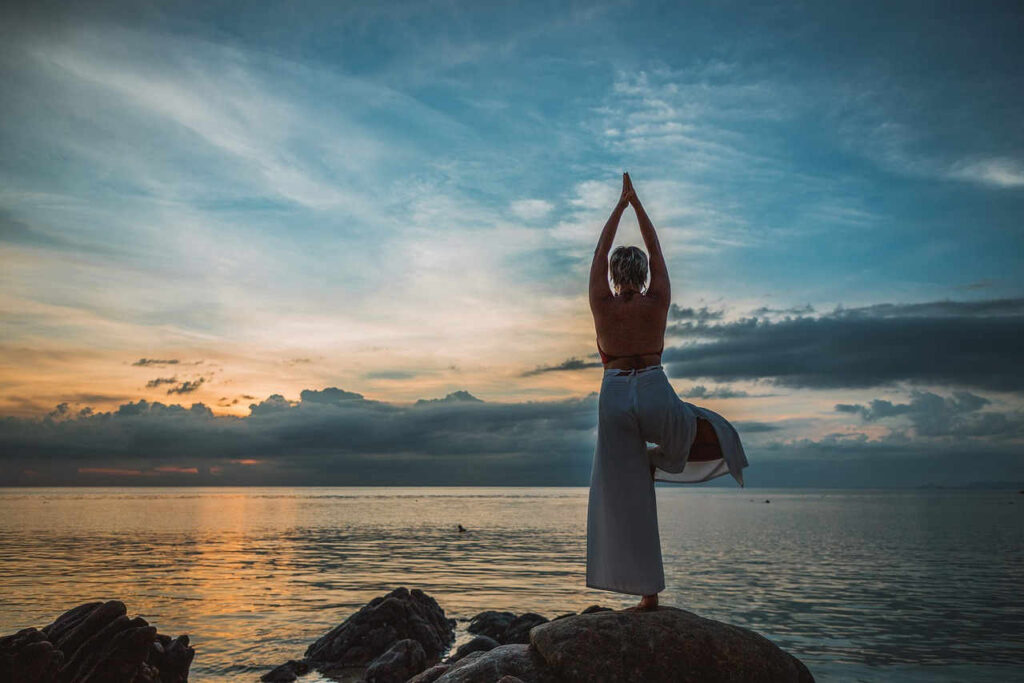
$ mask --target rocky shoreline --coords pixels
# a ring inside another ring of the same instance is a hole
[[[40,629],[30,627],[0,638],[0,683],[184,683],[188,678],[188,671],[195,654],[186,634],[175,638],[160,633],[142,617],[128,618],[126,604],[117,600],[102,602],[89,602],[68,610],[50,624]]]
[[[641,681],[677,681],[683,683],[737,683],[778,682],[813,683],[813,676],[802,662],[753,631],[667,606],[648,611],[616,610],[594,605],[580,613],[562,614],[551,619],[539,614],[485,611],[472,618],[467,629],[474,637],[449,654],[455,638],[455,624],[433,598],[417,589],[399,588],[377,597],[307,647],[302,657],[285,662],[259,677],[265,683],[293,682],[314,670],[329,679],[370,683],[555,683]],[[160,634],[142,618],[128,619],[124,604],[118,601],[87,603],[73,608],[42,629],[28,628],[0,639],[0,682],[81,683],[185,683],[195,652],[185,635],[174,638]]]

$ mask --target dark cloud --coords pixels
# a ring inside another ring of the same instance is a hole
[[[741,390],[735,390],[727,386],[722,386],[718,387],[713,390],[709,390],[703,385],[695,385],[680,395],[684,398],[718,398],[723,399],[749,396],[748,392]]]
[[[927,391],[912,390],[909,403],[899,404],[878,398],[867,404],[836,404],[835,411],[857,414],[866,422],[873,422],[890,418],[906,416],[917,435],[931,437],[962,436],[1006,438],[1024,436],[1024,411],[1004,412],[990,411],[980,412],[983,407],[991,404],[990,399],[965,391],[954,391],[949,398]]]
[[[691,320],[704,321],[721,319],[724,314],[724,310],[710,311],[706,306],[696,309],[689,307],[683,308],[673,303],[670,307],[668,315],[668,320],[672,321],[681,320]]]
[[[401,380],[415,378],[420,373],[402,370],[383,370],[381,371],[374,371],[366,373],[362,376],[366,379]]]
[[[749,433],[757,433],[778,431],[783,428],[781,426],[769,423],[754,421],[733,421],[732,424],[740,434]]]
[[[157,388],[165,384],[177,384],[178,380],[176,376],[175,377],[163,378],[159,377],[151,380],[146,383],[146,388]]]
[[[814,307],[808,303],[803,306],[795,306],[788,308],[784,308],[780,309],[767,307],[760,307],[752,311],[752,315],[758,316],[762,315],[779,314],[794,315],[809,314],[815,311]]]
[[[134,366],[139,366],[143,367],[154,366],[178,365],[181,361],[177,359],[155,359],[141,358],[131,364]]]
[[[201,473],[221,466],[230,479],[202,479],[206,483],[413,484],[578,484],[588,478],[596,420],[596,396],[540,403],[486,403],[461,390],[442,398],[409,405],[370,401],[352,392],[331,388],[304,391],[297,402],[276,394],[251,406],[249,417],[216,416],[201,402],[188,408],[142,400],[120,406],[116,411],[74,416],[64,407],[57,416],[38,419],[0,418],[0,483],[16,483],[22,467],[39,470],[42,462],[54,466],[53,478],[71,484],[78,467],[117,467],[147,471],[157,467],[195,468]],[[260,460],[261,467],[230,467],[232,460]]]
[[[1024,298],[974,301],[942,301],[913,304],[882,304],[834,311],[818,317],[799,317],[773,321],[746,318],[727,323],[681,322],[669,326],[672,335],[694,338],[689,343],[665,349],[663,360],[670,377],[711,378],[721,382],[743,380],[768,379],[777,385],[810,388],[885,386],[904,381],[1024,392],[1024,360],[1019,339],[1024,338]]]
[[[420,399],[415,404],[419,406],[437,404],[468,403],[483,403],[483,401],[464,390],[448,393],[444,398],[438,399]]]
[[[589,361],[576,357],[572,357],[556,365],[550,366],[540,366],[531,370],[521,373],[523,377],[533,376],[549,372],[568,371],[573,371],[603,367],[602,363],[598,361]]]
[[[464,390],[410,405],[369,400],[356,393],[332,388],[302,391],[298,401],[276,394],[251,405],[248,417],[218,416],[200,402],[187,407],[143,400],[124,404],[111,412],[77,411],[65,403],[43,418],[0,418],[0,485],[25,483],[23,471],[34,470],[33,484],[147,484],[416,485],[586,485],[589,480],[597,418],[597,394],[577,399],[518,403],[485,403]],[[782,423],[735,421],[752,465],[746,477],[751,486],[881,486],[920,483],[964,483],[964,457],[985,478],[1014,477],[1024,468],[1017,440],[981,438],[996,433],[1019,436],[1020,416],[1003,415],[1017,430],[1000,432],[980,418],[983,397],[960,391],[937,406],[929,394],[912,395],[909,405],[921,407],[901,413],[929,415],[920,424],[938,424],[966,410],[968,429],[931,429],[935,437],[913,437],[898,428],[884,439],[870,441],[865,434],[836,433],[815,441],[775,439],[784,431]],[[143,473],[133,480],[107,472],[112,469]],[[856,415],[874,408],[855,404],[846,411]]]
[[[322,390],[311,390],[307,389],[300,392],[300,402],[305,403],[336,404],[348,401],[354,401],[363,400],[363,395],[354,392],[350,392],[333,387],[329,387]]]
[[[206,380],[202,377],[192,380],[182,382],[176,386],[169,388],[166,393],[169,395],[174,394],[185,394],[193,392],[199,388]]]

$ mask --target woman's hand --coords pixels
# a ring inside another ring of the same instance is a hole
[[[633,179],[631,178],[629,173],[623,173],[623,197],[626,197],[628,202],[633,205],[640,203],[640,198],[637,197],[637,190],[633,188]]]
[[[636,199],[636,195],[631,183],[628,173],[623,173],[623,178],[622,191],[620,197],[619,204],[624,207]]]

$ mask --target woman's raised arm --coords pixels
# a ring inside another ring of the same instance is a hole
[[[647,290],[646,295],[661,298],[668,304],[671,299],[671,288],[667,268],[657,235],[653,224],[647,215],[635,191],[627,174],[624,179],[629,185],[629,193],[630,201],[636,213],[641,233],[648,252],[650,275],[650,284]]]
[[[628,180],[628,174],[624,173],[622,193],[618,202],[613,210],[600,235],[594,255],[590,272],[589,289],[589,297],[592,310],[596,303],[612,296],[607,277],[608,263],[608,257],[622,214],[634,195]]]

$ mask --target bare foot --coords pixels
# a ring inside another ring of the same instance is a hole
[[[656,609],[658,605],[658,595],[655,594],[643,596],[639,604],[634,608],[638,611],[643,611]]]

